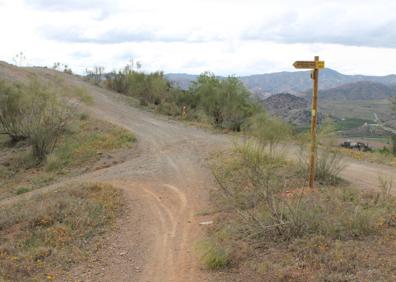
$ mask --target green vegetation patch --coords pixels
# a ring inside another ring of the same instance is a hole
[[[247,143],[230,152],[220,153],[213,161],[213,171],[220,188],[212,197],[216,208],[222,210],[213,221],[218,222],[210,234],[215,246],[220,250],[227,250],[228,265],[238,265],[243,271],[257,277],[270,277],[272,281],[290,281],[324,280],[331,276],[334,281],[359,280],[362,276],[373,280],[393,281],[395,277],[391,267],[395,261],[396,245],[389,243],[396,240],[396,197],[392,196],[392,181],[383,179],[379,182],[379,192],[362,192],[341,182],[331,181],[317,182],[318,187],[314,190],[306,189],[306,174],[301,173],[301,164],[288,161],[280,154],[254,143]],[[339,166],[331,155],[326,155],[328,169],[322,169],[321,179],[335,179],[337,175],[329,176],[333,173],[340,173],[334,167]],[[209,267],[213,264],[210,258],[202,262]],[[241,256],[241,249],[248,250]],[[383,264],[374,261],[380,258]],[[381,258],[385,249],[385,258]],[[249,248],[242,248],[246,244]]]
[[[71,131],[66,134],[58,146],[51,155],[49,155],[46,165],[47,171],[54,171],[61,172],[69,168],[78,166],[80,167],[99,160],[104,153],[113,151],[119,149],[126,149],[131,148],[133,143],[135,142],[135,138],[133,134],[123,129],[106,122],[91,119],[84,117],[73,124]]]
[[[54,150],[41,165],[37,165],[30,152],[28,144],[21,143],[14,147],[10,147],[8,139],[3,139],[4,143],[0,146],[0,199],[14,196],[21,187],[31,190],[46,186],[58,181],[60,177],[71,176],[80,174],[84,171],[93,169],[95,163],[100,161],[105,158],[112,158],[111,155],[128,149],[132,147],[135,141],[134,135],[126,130],[103,121],[99,121],[88,117],[86,114],[82,114],[79,119],[75,118],[71,123],[68,129],[59,140]],[[107,161],[123,161],[116,159],[110,159]]]
[[[346,118],[342,120],[337,120],[335,123],[335,129],[339,131],[347,130],[350,129],[362,126],[363,125],[366,123],[373,123],[373,121],[371,120],[355,118]]]
[[[183,90],[174,85],[167,80],[162,72],[145,73],[134,69],[132,65],[127,65],[124,69],[107,74],[105,83],[106,87],[123,94],[138,99],[141,106],[155,110],[160,113],[185,120],[209,124],[216,128],[235,131],[240,131],[249,118],[254,114],[263,110],[260,104],[255,101],[248,90],[238,78],[234,77],[228,77],[224,79],[220,79],[213,74],[208,72],[201,74],[188,90]]]
[[[226,267],[230,264],[231,260],[230,259],[230,255],[229,251],[215,241],[211,240],[203,240],[197,244],[196,249],[199,254],[201,263],[205,266],[206,269],[212,270],[221,269]]]
[[[66,273],[72,266],[82,262],[94,254],[101,245],[100,241],[104,234],[111,229],[115,219],[119,216],[123,205],[121,192],[108,185],[100,184],[76,184],[69,187],[65,187],[43,195],[38,195],[24,202],[1,208],[0,213],[0,280],[11,281],[43,281],[48,279],[52,280]]]

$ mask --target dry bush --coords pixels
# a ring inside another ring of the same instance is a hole
[[[238,146],[231,152],[220,153],[214,161],[213,172],[220,187],[219,191],[213,194],[215,203],[220,211],[215,225],[211,229],[211,239],[223,250],[229,250],[224,246],[232,246],[238,248],[235,252],[241,253],[240,245],[247,244],[251,249],[242,257],[233,257],[234,251],[228,251],[232,265],[238,264],[243,274],[251,272],[258,273],[249,280],[281,281],[353,281],[365,278],[374,281],[393,281],[395,277],[393,260],[395,251],[391,242],[395,241],[396,213],[396,197],[392,196],[392,181],[388,179],[380,179],[380,193],[365,193],[338,181],[338,177],[342,164],[338,155],[327,151],[318,162],[319,180],[318,187],[314,190],[306,189],[306,155],[303,164],[286,161],[278,151],[272,152],[257,139]],[[216,262],[217,253],[213,252],[214,256],[203,263],[207,265]],[[229,235],[225,238],[221,238],[222,230],[229,230]]]
[[[284,143],[288,141],[291,136],[291,129],[289,125],[278,119],[269,117],[264,113],[259,113],[250,118],[245,128],[246,133],[250,136],[255,137],[259,144],[260,144],[264,147],[268,147],[269,153],[271,155],[279,155],[280,151],[284,149]]]
[[[326,119],[320,126],[317,136],[317,142],[316,171],[315,179],[320,183],[326,185],[337,185],[340,181],[340,173],[344,170],[346,166],[344,162],[342,154],[337,150],[334,149],[337,135],[334,123]],[[310,141],[310,136],[307,132],[299,136],[298,144],[299,148],[298,153],[298,158],[299,174],[307,178],[309,169],[309,162],[310,150],[307,148]]]
[[[238,147],[227,159],[221,158],[221,164],[216,167],[214,174],[220,186],[224,201],[220,205],[227,206],[241,219],[245,238],[263,242],[288,240],[313,234],[319,234],[336,239],[352,239],[378,233],[382,227],[393,225],[392,212],[396,207],[396,200],[392,197],[384,201],[379,201],[376,195],[365,196],[351,188],[339,188],[335,187],[319,188],[314,191],[304,190],[305,179],[298,176],[296,166],[281,159],[275,159],[260,147],[248,144]],[[379,227],[380,222],[383,226]]]
[[[329,148],[324,148],[320,150],[318,154],[317,153],[315,176],[315,180],[322,184],[329,185],[338,185],[341,179],[339,174],[346,168],[342,154],[336,150],[332,150]],[[304,145],[299,147],[298,160],[298,165],[299,169],[298,171],[301,176],[307,176],[309,169],[309,153]]]
[[[392,178],[382,177],[380,175],[379,180],[379,186],[380,190],[379,197],[381,200],[385,201],[392,197],[393,184],[393,180]]]
[[[287,189],[288,175],[284,168],[286,161],[281,157],[274,156],[273,153],[269,154],[261,145],[249,142],[237,147],[230,159],[225,162],[224,166],[218,167],[214,170],[214,174],[228,205],[235,211],[242,220],[246,226],[246,235],[250,238],[260,238],[269,236],[275,238],[283,237],[287,238],[293,233],[299,232],[300,226],[300,221],[297,217],[296,211],[298,202],[291,202],[282,195]]]

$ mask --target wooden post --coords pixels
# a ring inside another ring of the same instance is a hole
[[[312,69],[311,76],[313,80],[313,94],[312,98],[311,121],[311,144],[309,160],[309,188],[314,189],[314,184],[316,167],[317,151],[317,129],[316,131],[317,125],[317,115],[318,93],[318,89],[319,69],[323,69],[325,66],[325,61],[319,61],[319,56],[315,56],[315,61],[295,61],[293,64],[294,67],[298,69]]]
[[[316,171],[317,147],[317,115],[318,93],[318,86],[319,70],[318,68],[319,56],[315,56],[315,67],[312,71],[313,87],[312,106],[311,115],[311,144],[309,168],[309,188],[314,189],[314,183]]]

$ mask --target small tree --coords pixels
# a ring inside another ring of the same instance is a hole
[[[32,82],[28,88],[30,99],[25,112],[30,121],[29,125],[26,129],[30,144],[32,145],[32,153],[34,158],[39,162],[45,160],[46,156],[53,151],[61,135],[62,135],[71,119],[72,113],[72,107],[67,105],[57,97],[56,93],[52,91],[49,87],[46,87],[36,82]]]
[[[13,85],[0,81],[0,133],[8,134],[13,142],[17,142],[23,139],[27,139],[32,146],[32,153],[34,158],[39,162],[43,161],[48,153],[52,152],[59,138],[64,131],[71,119],[72,112],[72,107],[68,105],[58,97],[56,93],[50,87],[40,84],[36,81],[32,81],[29,86]]]
[[[205,72],[198,77],[196,81],[193,82],[190,88],[190,92],[197,97],[198,103],[201,108],[213,119],[213,124],[217,127],[221,127],[223,120],[222,103],[220,95],[218,90],[220,85],[220,81],[211,73]]]
[[[223,80],[218,79],[211,73],[205,72],[198,77],[197,81],[193,83],[189,90],[193,95],[197,97],[197,101],[200,108],[205,111],[208,116],[212,118],[214,126],[222,128],[227,128],[238,132],[246,119],[252,115],[255,110],[255,108],[250,100],[250,93],[242,83],[241,81],[234,77],[229,77]]]
[[[240,80],[234,77],[229,77],[221,82],[220,88],[221,96],[224,96],[223,113],[224,119],[223,123],[223,127],[228,128],[234,131],[240,131],[243,124],[246,120],[249,117],[259,109],[254,105],[250,99],[250,93]]]

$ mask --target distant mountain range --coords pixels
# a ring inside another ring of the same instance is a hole
[[[299,94],[306,91],[312,87],[312,82],[309,71],[297,71],[295,72],[282,72],[244,76],[239,77],[244,84],[255,94],[264,98],[271,94],[286,92],[294,94]],[[389,86],[396,85],[396,75],[378,76],[352,75],[345,75],[331,69],[325,69],[320,71],[319,84],[320,90],[334,88],[346,84],[363,81],[369,81],[384,84]],[[187,89],[193,80],[194,81],[198,75],[172,73],[170,74],[166,74],[167,79],[174,82],[182,88]]]
[[[376,82],[368,81],[359,81],[345,84],[332,88],[319,91],[319,97],[322,101],[325,100],[349,101],[358,100],[376,100],[387,99],[396,96],[396,85],[392,84],[388,85]],[[300,96],[303,96],[309,101],[312,94],[311,90],[308,90]]]

